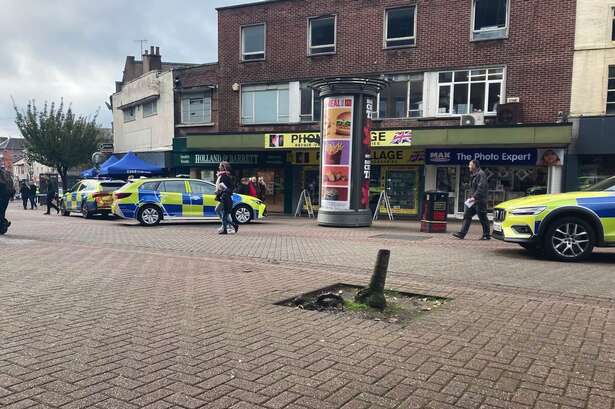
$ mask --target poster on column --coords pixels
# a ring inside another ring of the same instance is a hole
[[[336,210],[350,210],[350,194],[352,150],[352,137],[354,100],[353,96],[337,96],[324,98],[324,111],[322,148],[322,166],[321,173],[322,177],[321,208]]]

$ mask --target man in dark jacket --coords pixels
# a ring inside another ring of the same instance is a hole
[[[51,178],[47,178],[47,191],[46,202],[47,210],[45,214],[48,215],[50,214],[50,209],[53,208],[55,209],[57,214],[59,214],[59,208],[52,201],[56,200],[58,195],[56,187]]]
[[[27,210],[28,203],[30,195],[30,190],[25,181],[20,182],[20,193],[23,205],[24,210]]]
[[[5,168],[3,162],[0,162],[0,233],[3,234],[10,225],[10,222],[5,218],[6,210],[8,206],[9,200],[14,194],[14,189],[13,180],[11,175]]]
[[[474,215],[477,215],[482,225],[483,233],[481,240],[490,240],[490,225],[487,216],[488,183],[486,173],[480,168],[480,164],[478,160],[472,160],[469,164],[469,168],[471,175],[470,189],[471,194],[466,203],[462,227],[460,232],[452,234],[457,238],[464,239],[470,227]]]

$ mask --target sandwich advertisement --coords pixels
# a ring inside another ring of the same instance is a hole
[[[324,98],[324,113],[322,143],[322,166],[321,173],[322,177],[321,208],[336,210],[350,210],[350,188],[352,137],[354,100],[353,96],[337,96]]]

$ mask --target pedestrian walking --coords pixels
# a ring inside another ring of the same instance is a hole
[[[20,183],[20,193],[24,211],[25,210],[27,210],[29,198],[30,198],[30,190],[25,181],[24,181]]]
[[[267,186],[264,180],[264,177],[260,176],[259,178],[258,176],[257,189],[257,198],[264,202],[267,190]]]
[[[486,173],[480,168],[480,164],[478,160],[472,160],[469,164],[469,168],[471,175],[470,189],[471,193],[469,198],[465,201],[465,207],[464,218],[461,230],[457,233],[453,233],[453,236],[463,240],[468,232],[474,215],[478,215],[483,230],[483,234],[480,240],[490,240],[490,225],[487,216],[488,183]]]
[[[231,168],[229,162],[224,161],[219,164],[219,170],[217,174],[216,187],[216,199],[219,203],[216,210],[220,217],[222,225],[218,232],[220,234],[228,234],[228,227],[231,226],[234,228],[234,233],[238,232],[239,228],[238,224],[233,222],[231,215],[232,205],[232,198],[234,187],[233,180],[231,174]]]
[[[258,194],[257,189],[258,184],[257,179],[256,177],[251,177],[248,183],[248,194],[253,197],[257,197]]]
[[[36,185],[33,180],[32,182],[31,180],[29,188],[30,192],[29,197],[30,205],[30,209],[37,209],[37,204],[36,202],[38,194],[38,190]]]
[[[59,214],[59,208],[54,202],[57,198],[58,194],[57,189],[51,178],[47,178],[47,192],[46,202],[47,210],[45,214],[50,215],[51,208],[54,208],[56,210],[56,214]]]
[[[6,170],[3,161],[0,164],[0,234],[5,234],[11,224],[11,222],[6,219],[6,210],[8,206],[10,198],[15,195],[15,190],[14,186],[13,179],[10,173]]]

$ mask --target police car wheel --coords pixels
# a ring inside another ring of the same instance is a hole
[[[232,213],[232,217],[235,222],[239,224],[245,224],[250,222],[252,218],[252,210],[247,205],[241,204],[233,209]]]
[[[162,216],[161,211],[157,207],[150,205],[146,205],[140,209],[137,218],[141,225],[146,226],[154,226],[160,223]]]
[[[81,208],[81,212],[83,216],[83,217],[87,219],[91,217],[91,214],[88,209],[87,206],[86,202],[83,202]]]
[[[595,244],[595,233],[593,227],[583,219],[576,217],[563,217],[550,224],[548,229],[544,238],[544,245],[547,256],[559,261],[580,261],[586,259],[591,253]]]

